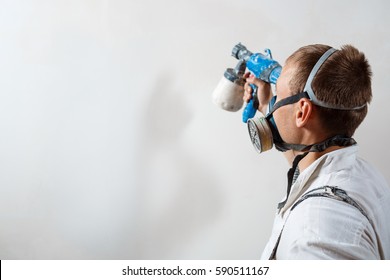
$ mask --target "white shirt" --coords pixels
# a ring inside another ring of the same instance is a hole
[[[365,161],[357,157],[357,145],[327,153],[315,161],[299,175],[292,187],[286,204],[276,215],[270,239],[263,252],[262,259],[268,259],[277,241],[283,226],[284,228],[276,254],[276,259],[390,259],[390,187],[380,173]],[[299,198],[305,193],[316,188],[324,186],[334,186],[344,190],[354,200],[358,203],[371,220],[373,225],[369,221],[358,209],[347,203],[326,197],[312,197],[305,200],[292,211],[289,210]]]

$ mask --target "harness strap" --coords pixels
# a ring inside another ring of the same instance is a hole
[[[276,260],[276,252],[279,245],[282,234],[286,223],[288,218],[291,213],[300,203],[309,198],[314,197],[324,197],[333,199],[341,201],[349,204],[358,209],[361,214],[367,219],[374,228],[373,223],[366,213],[357,202],[347,195],[345,191],[339,188],[332,186],[324,186],[312,190],[303,195],[296,203],[292,206],[290,211],[282,228],[275,245],[271,254],[268,260]]]

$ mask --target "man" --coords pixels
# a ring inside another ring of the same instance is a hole
[[[294,52],[287,60],[276,85],[276,100],[274,100],[270,85],[247,73],[244,100],[249,102],[252,90],[249,84],[254,84],[258,87],[259,111],[268,116],[269,122],[273,129],[273,140],[277,149],[283,151],[292,168],[289,172],[289,183],[286,199],[279,204],[270,239],[261,258],[280,259],[390,259],[390,189],[384,178],[369,164],[357,156],[358,148],[352,136],[367,114],[367,107],[371,100],[371,69],[363,53],[348,44],[337,50],[325,45],[309,45]]]

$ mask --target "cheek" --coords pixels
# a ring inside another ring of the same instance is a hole
[[[281,110],[284,109],[288,109],[286,108],[280,108],[280,109],[274,112],[273,116],[280,135],[285,142],[289,142],[294,139],[292,134],[293,130],[292,131],[293,125],[293,119],[291,114],[289,114],[289,110]]]

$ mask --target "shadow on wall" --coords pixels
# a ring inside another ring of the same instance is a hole
[[[177,258],[194,258],[191,252],[186,252],[186,248],[192,248],[202,232],[216,221],[221,204],[215,180],[204,164],[194,159],[182,144],[183,134],[190,126],[193,115],[186,101],[186,93],[173,88],[174,80],[167,76],[163,76],[156,82],[148,103],[140,120],[139,139],[139,145],[137,151],[137,210],[137,231],[139,235],[137,246],[136,258],[152,259]],[[203,148],[196,146],[196,135],[191,146],[194,150]]]

